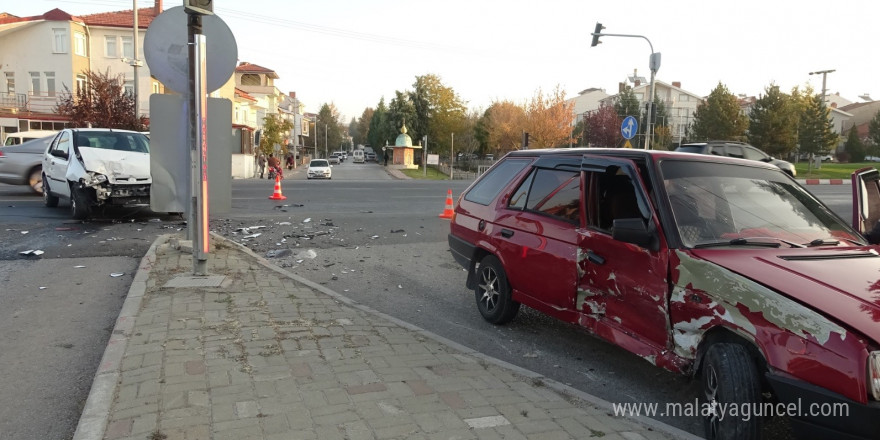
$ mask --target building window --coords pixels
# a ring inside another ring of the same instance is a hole
[[[86,49],[86,38],[84,33],[80,32],[74,32],[74,54],[82,56],[87,56]]]
[[[47,96],[52,97],[56,96],[55,72],[44,72],[46,79],[46,84]]]
[[[127,80],[125,81],[124,82],[124,88],[123,93],[125,94],[129,94],[134,95],[134,89],[133,80]]]
[[[117,36],[105,36],[105,56],[111,58],[118,57],[117,40]]]
[[[634,94],[638,101],[642,101],[644,98],[644,93],[636,93]]]
[[[122,36],[122,49],[124,58],[134,59],[133,52],[133,40],[131,36]]]
[[[68,37],[67,30],[63,28],[53,28],[53,53],[68,53]]]
[[[31,79],[31,91],[33,96],[40,96],[41,90],[40,86],[41,82],[40,73],[38,72],[29,72]]]
[[[77,93],[83,92],[86,90],[87,82],[87,78],[85,75],[79,74],[76,78],[76,87]]]
[[[679,98],[679,102],[688,102],[690,97],[686,94],[680,94]]]
[[[5,72],[6,82],[6,93],[10,95],[16,94],[15,93],[15,83],[14,72]]]
[[[153,82],[152,85],[152,93],[157,94],[161,93],[160,88],[160,86],[158,82]]]

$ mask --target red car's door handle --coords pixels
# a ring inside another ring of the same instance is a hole
[[[502,237],[509,238],[514,235],[514,231],[507,229],[502,229],[501,232]]]
[[[587,251],[587,257],[589,261],[595,264],[600,265],[604,264],[605,260],[604,258],[598,255],[591,251]]]

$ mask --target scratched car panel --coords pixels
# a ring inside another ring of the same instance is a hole
[[[448,239],[454,257],[467,271],[466,285],[474,291],[478,310],[487,321],[500,325],[514,319],[521,304],[582,327],[660,367],[701,379],[700,400],[720,404],[759,405],[766,403],[829,402],[847,405],[848,419],[799,414],[790,417],[797,436],[875,438],[880,429],[880,250],[866,238],[867,229],[880,219],[880,177],[875,170],[862,170],[854,179],[854,225],[848,225],[777,167],[754,161],[680,153],[622,149],[567,149],[510,152],[459,196]],[[708,438],[757,438],[763,418],[725,418],[706,413],[705,425]]]

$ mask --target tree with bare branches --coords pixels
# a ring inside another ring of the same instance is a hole
[[[86,86],[73,92],[65,85],[55,110],[58,114],[70,118],[70,126],[77,127],[113,128],[140,131],[146,131],[146,117],[135,115],[135,99],[133,94],[125,91],[123,75],[111,76],[108,69],[103,73],[92,71],[84,71],[87,78]]]

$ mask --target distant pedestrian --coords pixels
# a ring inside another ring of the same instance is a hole
[[[288,170],[292,170],[294,166],[294,155],[291,153],[289,153],[286,158],[286,166]]]
[[[267,163],[267,160],[265,155],[261,153],[259,156],[258,161],[258,165],[259,169],[260,179],[263,179],[264,174]]]
[[[388,154],[386,150],[384,153],[384,165],[387,166],[388,162]]]

